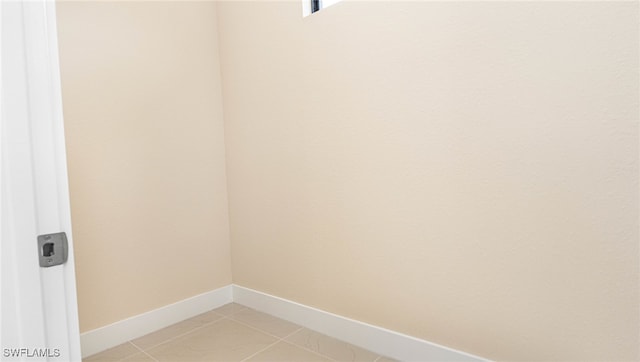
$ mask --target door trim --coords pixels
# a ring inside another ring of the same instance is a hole
[[[12,355],[20,360],[31,355],[53,357],[71,361],[81,361],[79,330],[67,171],[57,39],[55,1],[40,1],[0,2],[2,71],[0,151],[1,203],[0,231],[2,235],[2,329],[0,336],[3,348],[15,348],[27,350],[26,355]],[[38,258],[37,235],[65,231],[68,239],[68,259],[65,264],[46,268],[39,268]]]

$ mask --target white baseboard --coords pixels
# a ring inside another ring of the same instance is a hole
[[[200,314],[233,302],[264,312],[371,351],[391,358],[403,361],[487,361],[482,358],[433,343],[386,329],[337,315],[311,307],[244,287],[233,284],[208,292],[90,331],[81,334],[82,357],[89,356]]]
[[[224,287],[198,295],[148,312],[122,320],[112,324],[90,331],[81,334],[82,357],[89,356],[163,328],[170,325],[211,310],[232,302],[232,284]]]
[[[482,358],[410,336],[340,316],[291,301],[237,285],[233,285],[233,300],[237,303],[289,321],[321,333],[388,357],[403,361],[487,361]]]

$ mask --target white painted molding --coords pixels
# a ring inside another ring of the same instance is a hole
[[[470,354],[386,329],[337,315],[298,303],[237,285],[232,284],[227,286],[189,298],[85,333],[81,334],[82,357],[89,356],[208,311],[232,302],[240,304],[289,321],[321,333],[388,357],[403,361],[488,361]]]
[[[289,321],[324,334],[385,356],[403,361],[487,361],[485,359],[463,352],[386,329],[337,315],[311,307],[244,287],[233,285],[233,300],[237,303]]]
[[[232,284],[224,287],[198,295],[148,312],[122,320],[100,328],[83,333],[80,337],[83,357],[89,356],[163,328],[232,302]]]

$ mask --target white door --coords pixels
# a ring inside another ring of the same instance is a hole
[[[81,361],[71,225],[59,74],[55,9],[54,1],[0,1],[0,235],[1,239],[0,250],[0,325],[0,359],[4,361]],[[40,267],[40,255],[61,256],[60,250],[51,248],[47,251],[38,246],[38,235],[65,232],[68,242],[68,258],[65,264]]]

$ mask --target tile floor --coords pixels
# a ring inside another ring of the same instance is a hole
[[[330,361],[368,361],[387,362],[392,360],[363,349],[283,320],[231,302],[224,306],[107,350],[84,359],[85,362],[112,361],[149,362],[158,361],[184,362],[189,361]]]

